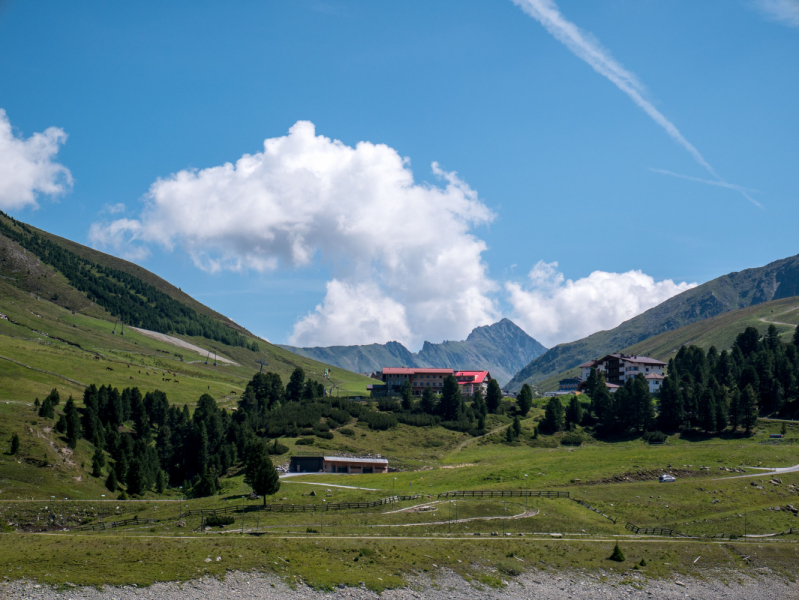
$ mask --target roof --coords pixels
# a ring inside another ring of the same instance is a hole
[[[454,369],[438,368],[420,368],[398,367],[384,367],[382,370],[383,375],[403,375],[426,374],[452,374]]]
[[[620,388],[621,386],[612,383],[606,382],[606,387],[610,389]]]
[[[593,367],[596,365],[597,361],[596,360],[592,360],[587,362],[580,365],[579,364],[579,368],[588,368]]]
[[[388,464],[388,460],[381,458],[360,458],[344,457],[328,456],[324,456],[325,461],[335,462],[354,463],[365,463],[384,464]]]
[[[645,377],[647,379],[664,379],[666,378],[662,375],[654,373],[649,373],[651,374],[646,374]]]
[[[465,370],[463,371],[456,371],[454,374],[455,377],[463,377],[474,376],[474,379],[470,381],[458,382],[462,384],[471,383],[482,383],[487,377],[490,381],[490,373],[487,371]]]
[[[642,364],[646,364],[658,366],[666,366],[667,363],[648,357],[638,356],[626,356],[622,355],[620,358],[628,362],[632,362]]]

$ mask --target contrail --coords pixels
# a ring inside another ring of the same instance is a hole
[[[526,13],[542,24],[547,31],[576,55],[585,61],[597,72],[611,81],[658,124],[666,131],[669,136],[691,154],[694,159],[725,187],[736,190],[754,204],[762,208],[744,189],[726,182],[705,159],[694,145],[690,143],[670,121],[650,102],[644,98],[645,88],[635,75],[627,70],[604,48],[591,36],[563,16],[554,0],[511,0]]]
[[[728,183],[722,180],[712,180],[685,175],[666,170],[653,168],[649,168],[650,171],[671,176],[682,179],[720,187],[737,191],[742,194],[759,207],[762,208],[761,204],[748,196],[748,193],[763,193],[758,190],[747,188],[734,184]]]

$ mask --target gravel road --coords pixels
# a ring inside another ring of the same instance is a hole
[[[71,588],[59,592],[33,582],[0,583],[0,597],[10,600],[226,600],[234,599],[281,600],[375,600],[379,598],[386,600],[424,599],[429,600],[519,600],[523,599],[548,600],[611,600],[624,599],[671,600],[690,598],[696,600],[782,600],[799,598],[799,585],[775,578],[752,579],[740,574],[726,573],[721,579],[695,580],[689,579],[648,581],[642,576],[632,576],[624,583],[611,577],[601,582],[598,574],[577,574],[537,572],[514,578],[501,590],[470,585],[456,574],[444,571],[433,580],[418,580],[401,589],[388,590],[379,595],[364,588],[340,588],[328,593],[316,591],[301,584],[292,589],[277,578],[242,572],[231,573],[224,581],[209,578],[183,583],[164,583],[145,588],[128,587],[108,588],[101,591],[93,588]],[[635,588],[629,583],[636,578]]]

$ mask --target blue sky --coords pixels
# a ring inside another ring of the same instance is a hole
[[[691,285],[797,253],[795,227],[799,211],[799,77],[799,4],[794,0],[636,1],[401,2],[297,2],[209,3],[0,2],[0,105],[12,130],[0,144],[0,162],[15,166],[12,152],[33,154],[30,136],[54,128],[36,157],[36,174],[0,188],[0,209],[47,230],[134,260],[271,341],[307,345],[399,340],[416,349],[423,340],[461,339],[473,327],[508,315],[548,346],[615,325]],[[632,77],[646,103],[674,125],[719,176],[712,175],[687,149],[564,39],[558,23],[572,26],[604,63]],[[257,175],[221,167],[253,154]],[[757,191],[740,191],[663,174],[657,169]],[[313,171],[324,162],[313,185],[294,170],[296,163]],[[265,138],[274,140],[272,154],[263,155]]]

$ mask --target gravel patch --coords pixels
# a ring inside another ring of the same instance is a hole
[[[501,590],[468,583],[457,574],[444,570],[433,579],[419,579],[411,582],[405,587],[377,594],[363,587],[340,587],[330,592],[318,591],[301,584],[291,588],[278,578],[254,573],[232,572],[223,580],[205,578],[183,583],[159,583],[142,589],[134,586],[108,587],[102,590],[72,587],[60,592],[32,581],[0,582],[0,597],[10,600],[226,600],[235,598],[265,600],[377,600],[405,600],[422,598],[426,600],[509,600],[523,599],[560,600],[642,599],[651,600],[682,600],[689,598],[696,600],[779,600],[799,597],[799,585],[775,578],[756,579],[736,573],[725,573],[721,579],[708,578],[701,580],[686,578],[663,580],[647,580],[641,575],[634,581],[611,577],[602,582],[599,574],[581,574],[533,572],[514,578]]]

